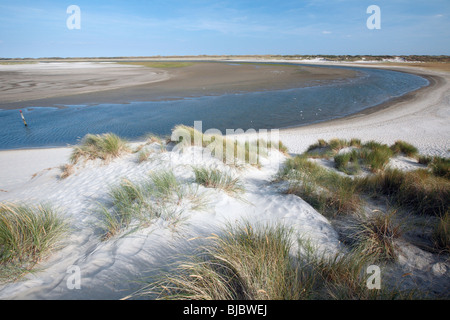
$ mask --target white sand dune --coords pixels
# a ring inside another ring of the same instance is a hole
[[[28,203],[48,202],[61,209],[72,221],[73,229],[70,236],[65,240],[63,248],[41,265],[42,271],[27,276],[25,281],[7,285],[0,289],[0,299],[118,299],[130,294],[140,286],[133,282],[164,267],[178,257],[189,252],[197,246],[202,237],[208,237],[214,232],[218,233],[227,223],[235,224],[243,220],[261,224],[281,222],[292,227],[302,236],[310,239],[320,248],[328,252],[337,252],[339,245],[337,234],[326,219],[300,198],[292,195],[283,195],[269,182],[278,167],[278,162],[266,160],[267,164],[260,169],[251,167],[237,171],[228,167],[216,158],[205,156],[197,165],[234,171],[244,181],[246,193],[237,198],[222,191],[199,187],[199,193],[207,197],[209,204],[205,210],[198,211],[190,210],[187,202],[179,205],[181,221],[161,218],[155,221],[149,228],[143,229],[126,236],[102,242],[99,225],[98,203],[107,204],[109,187],[117,184],[124,178],[137,182],[148,177],[148,173],[166,169],[172,169],[178,179],[194,187],[194,175],[191,168],[193,155],[202,151],[191,146],[184,154],[159,151],[159,147],[155,145],[155,152],[149,161],[138,163],[136,154],[130,154],[104,165],[99,161],[92,161],[77,166],[74,174],[65,179],[59,179],[59,166],[43,171],[36,167],[41,173],[28,181],[2,180],[1,189],[9,191],[0,193],[0,201],[22,201]],[[68,290],[66,282],[69,275],[67,271],[71,265],[79,266],[81,273],[81,289]],[[67,156],[67,148],[35,151],[50,154],[60,160]],[[2,152],[8,157],[1,157],[2,168],[13,166],[10,160],[11,152]],[[26,152],[22,151],[22,156],[31,161]],[[198,236],[198,241],[187,241]],[[49,161],[44,167],[55,163]]]

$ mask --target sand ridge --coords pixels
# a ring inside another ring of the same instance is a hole
[[[324,252],[335,253],[340,247],[337,234],[326,219],[299,197],[280,194],[276,186],[271,186],[269,182],[276,172],[279,163],[284,157],[277,153],[262,161],[262,169],[248,167],[237,171],[216,158],[203,154],[202,148],[190,147],[182,153],[162,152],[158,143],[148,147],[153,151],[152,160],[138,163],[136,154],[129,154],[106,164],[96,161],[80,164],[74,174],[63,180],[59,179],[60,169],[56,167],[32,179],[28,178],[21,186],[0,195],[0,201],[13,201],[17,199],[28,203],[39,202],[48,202],[63,210],[72,222],[72,230],[63,247],[42,264],[42,272],[28,275],[21,281],[0,287],[0,299],[120,299],[139,289],[141,277],[153,275],[169,265],[173,260],[194,250],[204,238],[220,233],[222,228],[228,223],[233,225],[244,220],[256,224],[269,224],[284,223],[295,230],[298,235],[308,238]],[[247,191],[241,197],[235,197],[224,192],[200,186],[198,192],[209,199],[209,205],[203,210],[191,210],[188,202],[182,201],[177,207],[180,220],[163,217],[156,219],[149,227],[102,242],[99,224],[98,204],[108,205],[108,189],[126,179],[135,182],[144,180],[150,172],[157,172],[161,170],[173,170],[178,180],[193,185],[192,159],[196,155],[198,160],[195,165],[228,171],[241,178]],[[82,277],[80,290],[70,290],[67,285],[67,269],[74,265],[80,268]],[[49,150],[40,150],[44,154]]]

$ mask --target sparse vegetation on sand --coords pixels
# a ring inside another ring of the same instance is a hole
[[[74,173],[74,164],[65,164],[60,167],[61,171],[60,178],[63,179],[67,178],[68,177]]]
[[[277,176],[277,180],[287,180],[289,184],[288,188],[284,192],[288,194],[293,194],[297,195],[310,204],[317,210],[328,217],[333,217],[337,215],[349,213],[357,211],[361,207],[362,201],[357,192],[357,187],[351,178],[342,176],[319,165],[308,160],[305,155],[300,155],[293,158],[287,159],[284,165],[280,170]]]
[[[433,235],[434,245],[437,249],[446,253],[450,255],[450,211],[446,211],[442,216],[440,216],[437,224],[434,230]]]
[[[173,136],[177,138],[172,142],[177,143],[180,148],[191,146],[196,146],[206,148],[211,151],[211,155],[221,160],[226,164],[240,166],[240,165],[249,164],[255,166],[260,166],[260,157],[265,157],[271,149],[276,149],[283,153],[287,154],[287,147],[283,145],[281,141],[275,142],[259,139],[243,142],[236,139],[228,138],[220,134],[204,134],[196,130],[195,128],[182,125],[174,127]]]
[[[373,196],[386,196],[394,203],[399,206],[417,214],[439,215],[449,210],[450,200],[450,180],[434,175],[433,173],[423,169],[405,172],[397,169],[388,169],[375,175],[362,178],[357,180],[360,190]]]
[[[19,278],[25,273],[31,271],[35,264],[46,258],[68,232],[68,225],[66,219],[55,209],[49,205],[41,205],[35,206],[12,204],[14,203],[0,203],[0,282],[10,281]]]
[[[105,240],[120,234],[127,229],[130,231],[147,226],[159,218],[176,222],[180,214],[185,210],[201,210],[205,208],[207,200],[203,194],[199,194],[197,189],[187,184],[182,183],[178,181],[172,171],[163,170],[150,174],[148,178],[138,183],[133,182],[127,179],[122,180],[121,183],[109,189],[109,196],[112,201],[112,206],[108,208],[104,206],[100,206],[99,212],[104,233],[103,238]]]
[[[195,182],[204,186],[208,188],[215,188],[223,190],[231,194],[243,192],[245,190],[243,185],[239,178],[234,178],[231,174],[216,169],[200,168],[193,168],[195,176]]]
[[[388,163],[391,158],[395,155],[403,154],[409,157],[417,157],[418,152],[417,148],[406,142],[398,140],[391,146],[374,141],[370,141],[363,143],[358,139],[345,140],[343,139],[333,139],[328,142],[322,139],[315,144],[311,145],[305,153],[308,157],[315,158],[334,158],[335,164],[337,169],[347,174],[356,174],[360,173],[363,167],[372,172],[382,171]],[[347,152],[342,149],[348,148]]]
[[[365,243],[365,251],[373,252],[387,259],[394,259],[393,240],[399,235],[402,228],[394,223],[396,215],[386,214],[368,215],[365,219],[361,219],[365,210],[373,209],[372,199],[383,199],[388,205],[406,213],[439,217],[439,222],[432,236],[435,247],[439,250],[448,250],[449,237],[448,216],[450,201],[450,184],[448,172],[449,159],[440,157],[421,157],[414,146],[402,141],[397,141],[391,146],[372,141],[363,143],[355,139],[351,151],[344,153],[338,151],[351,146],[350,141],[335,139],[328,142],[321,139],[303,154],[287,160],[278,173],[275,181],[288,181],[283,192],[297,195],[327,217],[333,219],[343,214],[357,215],[358,226],[361,230],[358,234],[369,239],[363,242],[358,235],[358,243]],[[396,154],[401,154],[417,159],[419,163],[428,164],[428,169],[405,170],[385,168],[386,163]],[[334,157],[335,168],[348,175],[340,174],[311,160],[317,157]],[[366,176],[351,176],[359,169],[359,165],[369,165],[370,170]]]
[[[368,215],[355,215],[351,222],[341,232],[344,242],[366,256],[371,257],[373,261],[388,261],[397,259],[397,252],[395,242],[402,234],[402,223],[396,220],[396,210],[387,213],[376,210]]]
[[[411,144],[401,140],[397,140],[390,148],[396,155],[401,154],[403,154],[408,157],[415,158],[417,157],[419,153],[417,148]]]
[[[156,295],[160,299],[219,300],[292,300],[321,299],[384,299],[407,298],[409,293],[397,290],[395,286],[389,289],[371,290],[367,287],[367,277],[366,269],[373,261],[372,257],[358,250],[334,255],[327,255],[318,251],[306,241],[296,239],[292,230],[282,225],[272,226],[253,226],[249,222],[225,229],[220,235],[214,235],[211,243],[203,245],[196,254],[183,261],[171,271],[158,275],[159,279],[138,293],[142,295]],[[293,251],[294,243],[298,243],[298,252]]]
[[[81,144],[74,147],[70,159],[71,163],[76,164],[82,157],[88,160],[99,159],[106,161],[109,161],[114,158],[119,156],[125,152],[129,152],[129,149],[125,140],[112,133],[108,133],[99,135],[88,134],[81,140]]]

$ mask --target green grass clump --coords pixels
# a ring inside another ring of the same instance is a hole
[[[208,188],[215,188],[223,190],[226,192],[231,194],[243,192],[245,190],[239,178],[235,178],[231,175],[225,172],[216,169],[198,168],[193,168],[195,176],[195,182],[204,186]]]
[[[434,175],[446,178],[446,179],[450,179],[450,159],[448,158],[436,156],[430,156],[422,155],[418,157],[418,162],[421,164],[428,165],[426,166],[430,167]]]
[[[432,156],[424,155],[419,155],[418,158],[418,163],[420,164],[429,165],[433,159],[433,157]]]
[[[370,141],[363,144],[360,153],[360,157],[365,165],[373,172],[384,170],[385,166],[388,164],[390,159],[393,155],[393,151],[387,145],[383,144],[374,141]]]
[[[200,255],[191,257],[188,262],[184,262],[173,272],[161,276],[162,280],[153,285],[151,291],[159,293],[159,298],[166,299],[219,300],[295,300],[307,296],[310,283],[304,282],[296,266],[296,261],[290,254],[291,245],[290,231],[281,227],[261,227],[255,228],[248,224],[230,227],[220,236],[215,236],[212,244],[208,244],[202,247]]]
[[[395,243],[395,239],[399,238],[403,232],[400,223],[395,221],[395,211],[388,213],[377,211],[375,211],[366,217],[358,216],[352,226],[348,228],[349,233],[346,238],[347,243],[356,248],[357,251],[366,256],[370,257],[374,261],[385,261],[396,260],[397,256]]]
[[[153,223],[155,219],[161,218],[167,221],[177,222],[180,214],[186,209],[195,210],[202,210],[206,205],[206,199],[203,195],[199,195],[195,189],[178,181],[172,171],[166,170],[154,172],[147,179],[137,183],[131,181],[127,179],[122,180],[120,184],[111,187],[108,193],[112,203],[111,207],[100,206],[98,212],[101,218],[101,226],[104,231],[103,240],[116,236],[127,230],[131,232],[140,228],[148,226]]]
[[[394,154],[398,155],[399,154],[403,154],[409,157],[417,157],[418,155],[418,149],[414,146],[406,142],[401,140],[398,140],[390,147]]]
[[[375,141],[369,141],[362,144],[360,139],[354,138],[350,140],[340,139],[332,139],[328,142],[322,139],[320,139],[317,143],[310,146],[305,153],[308,157],[317,158],[329,158],[334,157],[337,169],[347,174],[357,174],[360,170],[361,166],[367,167],[370,171],[375,172],[383,170],[394,153],[390,147],[384,144],[379,143]],[[350,152],[339,154],[339,151],[349,147],[353,148]],[[405,142],[402,146],[406,145]]]
[[[447,253],[450,253],[450,211],[448,211],[440,217],[433,233],[433,238],[435,247],[439,250],[443,251]]]
[[[331,139],[328,143],[329,146],[332,151],[337,152],[340,150],[349,146],[349,141],[348,141],[344,139],[340,139],[334,138],[336,139]]]
[[[359,155],[358,151],[354,149],[350,152],[335,155],[334,158],[335,165],[336,169],[350,175],[356,174],[361,171],[360,170],[361,168],[359,162]]]
[[[164,171],[155,172],[150,175],[150,178],[153,184],[153,192],[155,196],[162,200],[166,200],[172,196],[176,194],[177,202],[181,201],[183,194],[183,188],[181,183],[177,179],[172,171],[166,170],[162,170]]]
[[[212,242],[202,245],[198,252],[179,264],[179,266],[158,276],[158,281],[152,283],[141,291],[142,295],[156,294],[158,299],[221,300],[280,300],[355,299],[382,299],[398,297],[399,291],[384,285],[382,290],[371,290],[367,288],[367,268],[374,260],[358,251],[325,255],[317,251],[308,241],[298,240],[297,255],[293,249],[295,241],[292,230],[282,225],[262,226],[254,226],[246,223],[225,229],[220,236],[214,234]]]
[[[321,148],[325,148],[329,146],[328,141],[327,143],[324,139],[320,139],[314,144],[309,146],[307,150],[307,151],[311,151],[315,149]]]
[[[162,188],[167,187],[167,182],[160,182],[160,180],[164,180],[163,173],[154,173],[151,180],[157,184],[157,186],[147,181],[140,183],[135,183],[127,179],[123,179],[119,184],[110,188],[108,194],[112,202],[112,207],[109,209],[101,205],[99,212],[104,233],[102,239],[105,240],[118,235],[134,225],[135,229],[147,224],[153,219],[160,217],[161,211],[157,203],[153,200],[163,195],[168,198],[170,190]]]
[[[360,208],[362,201],[357,192],[357,187],[349,177],[343,177],[336,173],[326,169],[317,164],[310,162],[305,155],[297,156],[286,161],[284,166],[278,171],[277,178],[280,180],[289,180],[289,186],[285,193],[290,194],[294,194],[300,197],[311,205],[317,210],[328,217],[333,217],[340,214],[344,214],[354,212]]]
[[[415,213],[420,214],[438,215],[448,210],[450,203],[450,183],[447,179],[436,176],[427,170],[420,169],[418,170],[405,172],[396,169],[392,170],[390,169],[362,179],[357,180],[358,188],[367,193],[374,195],[385,195],[394,203]]]
[[[129,151],[126,141],[125,141],[116,135],[112,133],[105,133],[107,134],[96,135],[88,134],[81,140],[81,144],[79,146],[75,146],[73,150],[71,155],[70,160],[74,164],[78,162],[80,158],[85,158],[89,160],[98,159],[108,161],[119,156],[123,153]]]
[[[113,204],[125,219],[125,221],[130,222],[134,212],[139,212],[140,205],[144,202],[146,195],[145,191],[143,187],[130,181],[130,180],[125,179],[117,186],[111,188],[109,194],[113,202]]]
[[[68,226],[67,222],[58,211],[48,205],[40,205],[36,206],[20,205],[9,203],[0,203],[0,281],[8,281],[17,278],[25,272],[31,270],[32,267],[43,259],[56,248],[58,244],[68,232]]]
[[[282,153],[287,154],[287,148],[281,141],[275,142],[259,139],[252,141],[247,141],[243,142],[233,139],[228,139],[222,135],[212,135],[204,134],[194,128],[183,125],[178,125],[173,129],[172,140],[181,149],[190,146],[196,146],[206,148],[210,150],[212,155],[225,163],[231,165],[236,165],[249,164],[255,166],[260,166],[260,156],[266,157],[270,149],[277,149]]]
[[[356,174],[363,165],[373,173],[366,177],[347,180],[314,163],[308,161],[312,151],[317,151],[317,148],[328,148],[331,152],[330,142],[320,140],[303,155],[287,160],[278,173],[277,178],[291,181],[287,192],[298,195],[323,214],[334,217],[333,213],[354,212],[362,196],[384,196],[392,203],[401,208],[409,210],[417,214],[427,214],[440,216],[444,212],[448,211],[450,199],[450,182],[448,181],[450,161],[446,158],[438,157],[419,157],[419,162],[428,164],[429,170],[406,171],[385,169],[387,164],[395,153],[401,153],[416,157],[416,148],[404,141],[398,141],[391,146],[374,141],[369,141],[362,144],[356,138],[347,143],[345,140],[334,139],[332,143],[336,150],[345,145],[353,145],[352,151],[345,153],[334,153],[334,161],[337,169],[348,174]]]
[[[151,153],[151,151],[147,149],[140,149],[142,150],[138,151],[138,162],[141,163],[147,161]]]
[[[430,166],[434,175],[448,179],[450,179],[450,158],[438,157],[434,157],[430,164]]]

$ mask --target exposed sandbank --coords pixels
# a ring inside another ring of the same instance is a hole
[[[349,78],[357,76],[357,72],[349,70],[302,66],[224,63],[216,62],[196,62],[190,66],[178,68],[152,68],[135,65],[125,65],[110,63],[64,63],[47,63],[0,66],[0,93],[2,97],[0,109],[16,109],[34,106],[39,107],[109,103],[125,103],[135,101],[149,101],[175,99],[199,96],[252,91],[287,89],[311,85],[311,81],[323,81]]]

